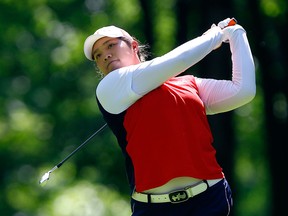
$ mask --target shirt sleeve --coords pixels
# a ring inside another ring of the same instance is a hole
[[[159,86],[172,77],[177,75],[198,62],[222,43],[223,33],[219,27],[213,27],[208,33],[187,42],[162,56],[146,62],[118,69],[113,71],[103,78],[97,87],[96,94],[99,101],[105,110],[113,114],[119,114],[125,110],[143,96]]]
[[[222,80],[206,79],[196,78],[196,83],[198,87],[200,96],[205,106],[207,114],[214,114],[229,111],[237,108],[251,101],[254,97],[256,93],[255,74],[255,69],[253,59],[246,34],[244,30],[240,28],[235,31],[230,39],[230,48],[232,55],[232,80]]]

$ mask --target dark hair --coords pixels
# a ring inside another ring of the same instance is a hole
[[[150,55],[149,51],[147,50],[150,48],[148,44],[145,45],[140,43],[140,41],[133,37],[134,40],[138,42],[138,46],[139,50],[138,50],[137,54],[141,62],[145,62],[146,60]],[[128,39],[124,37],[120,37],[119,39],[122,40],[127,43],[128,46],[131,47],[131,41]]]

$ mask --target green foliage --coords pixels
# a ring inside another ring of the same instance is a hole
[[[0,211],[2,215],[37,215],[41,216],[72,215],[130,215],[128,189],[121,152],[111,131],[107,129],[100,134],[74,157],[54,172],[45,187],[39,187],[38,182],[42,175],[56,165],[104,123],[95,101],[95,88],[100,80],[94,69],[94,64],[86,60],[83,51],[84,39],[98,28],[107,25],[116,25],[124,28],[146,44],[147,35],[143,34],[146,20],[140,2],[136,0],[119,1],[115,0],[28,0],[24,1],[8,0],[1,0],[0,5],[0,131],[0,176]],[[270,178],[267,157],[264,111],[264,102],[260,80],[258,80],[258,93],[256,99],[248,105],[236,111],[234,118],[237,145],[235,151],[235,177],[238,188],[234,189],[237,197],[236,215],[269,215]],[[161,55],[173,48],[176,44],[177,24],[176,10],[176,0],[162,1],[163,0],[149,1],[152,24],[152,55]],[[287,1],[262,0],[258,6],[266,17],[276,19],[284,23],[287,12]],[[275,112],[283,121],[287,118],[286,99],[284,94],[280,93],[275,99]],[[265,38],[273,42],[269,47],[276,53],[280,46],[280,35],[275,31],[267,30]],[[248,23],[253,14],[243,13],[243,9],[249,5],[250,1],[235,1],[239,7],[236,16],[240,17]],[[285,78],[285,67],[275,61],[275,75],[280,79]],[[199,12],[192,17],[201,17]],[[257,70],[259,77],[261,71]]]
[[[235,125],[236,133],[240,135],[237,136],[237,143],[235,151],[235,177],[236,185],[241,185],[241,187],[236,188],[234,191],[237,197],[237,202],[235,205],[237,215],[260,215],[264,216],[265,215],[269,216],[270,212],[271,204],[268,199],[262,199],[270,195],[271,185],[270,173],[268,167],[269,165],[266,159],[268,157],[267,146],[267,137],[264,131],[264,117],[263,109],[259,109],[259,107],[263,107],[263,92],[260,86],[257,89],[257,96],[252,102],[236,110],[235,115]]]
[[[81,210],[86,215],[115,215],[117,211],[127,215],[130,210],[127,197],[128,189],[121,152],[111,133],[108,129],[102,133],[85,148],[60,169],[52,174],[48,184],[43,188],[38,185],[41,176],[64,158],[104,123],[96,104],[95,97],[95,88],[99,80],[94,69],[94,64],[87,61],[83,53],[83,42],[88,35],[94,32],[97,27],[107,24],[101,17],[106,8],[114,6],[104,3],[98,12],[92,11],[82,1],[27,1],[23,3],[9,0],[0,2],[1,51],[0,56],[1,77],[0,84],[0,137],[1,175],[0,212],[4,215],[81,215]],[[114,20],[118,19],[116,14]],[[102,23],[98,21],[99,17]]]
[[[286,12],[287,14],[287,2],[284,1],[286,0],[261,0],[260,6],[263,11],[267,16],[272,17],[283,16]]]

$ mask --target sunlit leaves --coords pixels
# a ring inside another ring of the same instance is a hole
[[[54,196],[53,200],[48,201],[49,205],[45,205],[41,208],[39,208],[42,216],[76,216],[80,215],[91,216],[116,216],[114,215],[125,216],[130,215],[130,208],[129,204],[114,191],[107,188],[103,186],[90,183],[86,181],[80,181],[75,184],[58,191]]]
[[[263,10],[266,15],[271,17],[275,17],[286,14],[287,12],[287,2],[285,3],[286,0],[261,0],[261,6]]]

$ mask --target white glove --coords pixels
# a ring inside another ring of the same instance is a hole
[[[219,22],[217,26],[221,28],[223,33],[224,33],[223,42],[227,42],[228,43],[232,36],[234,31],[236,31],[238,29],[243,29],[241,30],[245,31],[242,26],[238,25],[236,19],[232,18],[227,18],[224,20]]]
[[[226,27],[235,25],[237,22],[234,18],[230,19],[232,18],[227,18],[224,20],[219,22],[217,26],[221,28],[222,29],[224,29]]]
[[[203,34],[203,35],[207,35],[211,33],[211,34],[215,33],[214,34],[218,32],[222,34],[223,35],[221,28],[217,26],[214,24],[213,23],[210,29],[209,29],[204,33]],[[222,43],[222,42],[221,40],[217,46],[216,44],[216,48],[215,46],[214,50],[220,47]]]

